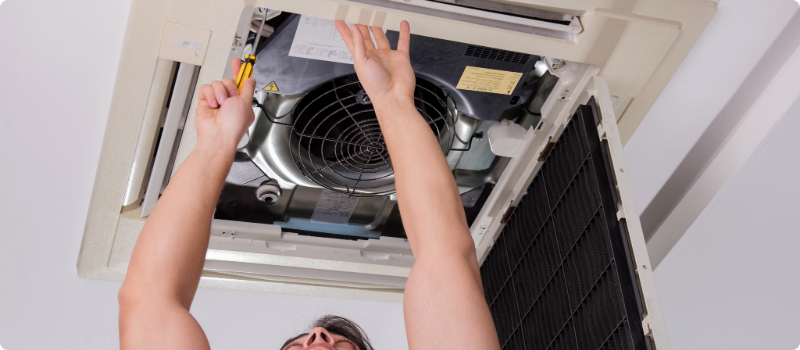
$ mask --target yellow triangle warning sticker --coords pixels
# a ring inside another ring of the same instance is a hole
[[[279,90],[274,80],[273,82],[272,82],[263,88],[263,90],[268,91],[278,92]]]

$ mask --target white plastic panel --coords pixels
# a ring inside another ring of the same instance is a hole
[[[546,102],[542,112],[544,125],[538,129],[531,128],[526,134],[522,152],[513,158],[501,177],[471,229],[480,262],[484,262],[504,226],[504,221],[517,206],[534,177],[540,171],[544,159],[540,155],[549,153],[548,144],[558,140],[567,122],[579,105],[587,103],[591,98],[595,99],[601,119],[598,131],[600,138],[607,141],[608,153],[619,199],[617,218],[625,220],[631,257],[638,282],[644,311],[641,322],[644,334],[649,336],[657,349],[666,349],[670,348],[652,273],[652,269],[631,188],[611,97],[605,80],[594,75],[596,67],[569,62],[565,68],[550,71],[557,75],[565,75]],[[635,320],[630,326],[635,326]]]

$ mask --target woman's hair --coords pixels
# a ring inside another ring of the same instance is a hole
[[[332,315],[325,315],[313,322],[311,328],[321,327],[326,329],[330,333],[342,336],[348,339],[357,345],[360,350],[374,350],[374,349],[368,337],[363,329],[353,321],[343,317]],[[300,334],[287,340],[281,347],[282,350],[291,342],[309,333],[307,331],[306,333]]]

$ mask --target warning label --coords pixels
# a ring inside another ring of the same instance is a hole
[[[263,90],[268,91],[278,92],[279,90],[275,82],[276,81],[273,81],[263,88]]]
[[[484,92],[509,95],[513,92],[523,73],[481,68],[468,66],[467,65],[456,87],[457,89]]]
[[[319,199],[311,218],[311,222],[322,222],[342,225],[346,225],[353,212],[358,201],[358,197],[352,197],[346,194],[333,191],[328,189],[324,189]]]

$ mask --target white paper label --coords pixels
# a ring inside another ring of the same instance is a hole
[[[302,15],[301,17],[290,49],[289,56],[349,64],[353,64],[354,60],[334,24],[334,20]]]
[[[353,212],[358,201],[358,197],[352,197],[346,194],[333,191],[324,188],[311,218],[311,222],[322,222],[342,225],[346,225]]]
[[[179,42],[179,48],[196,52],[201,52],[202,50],[203,44],[199,42],[184,39],[180,39]]]

